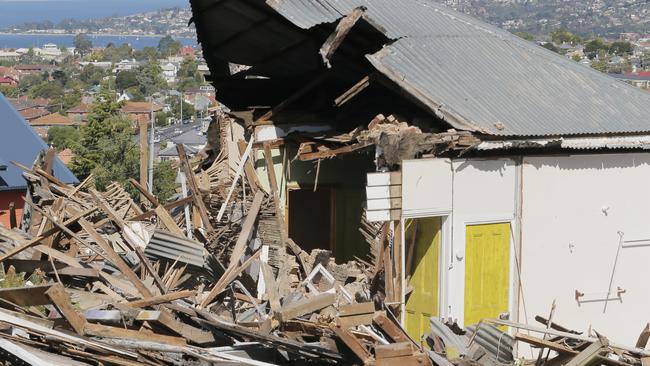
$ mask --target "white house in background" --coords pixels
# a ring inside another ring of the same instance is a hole
[[[170,62],[161,65],[162,73],[163,76],[167,83],[172,83],[176,82],[176,78],[178,70],[178,67],[174,64]]]
[[[15,61],[19,59],[21,54],[18,53],[14,51],[6,51],[0,50],[0,61]]]
[[[115,64],[115,66],[113,70],[114,73],[118,73],[121,71],[128,71],[133,70],[139,67],[141,65],[134,59],[128,60],[124,59],[126,60],[122,60]]]
[[[134,96],[129,92],[125,90],[118,96],[117,102],[125,102],[132,101],[134,98]]]

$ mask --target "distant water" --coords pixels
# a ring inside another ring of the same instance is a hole
[[[70,0],[0,0],[0,28],[27,22],[48,20],[56,23],[65,18],[84,19],[109,17],[115,15],[119,16],[154,10],[165,7],[189,7],[189,0]]]
[[[7,34],[0,34],[0,48],[19,48],[40,47],[45,44],[52,43],[60,46],[73,47],[74,35],[39,35]],[[148,46],[156,47],[161,37],[137,36],[122,36],[88,35],[92,41],[94,46],[101,47],[105,47],[109,42],[119,46],[125,43],[129,44],[133,49],[141,49]],[[188,45],[197,46],[197,41],[193,38],[176,38],[184,45]]]

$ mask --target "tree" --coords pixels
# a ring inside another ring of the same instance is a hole
[[[155,122],[156,126],[161,127],[167,126],[168,124],[168,114],[165,112],[160,111],[155,113]]]
[[[6,96],[7,97],[13,98],[19,96],[20,92],[19,88],[12,86],[0,85],[0,94],[2,94]]]
[[[177,170],[173,168],[172,164],[168,160],[154,165],[154,169],[153,192],[160,202],[166,202],[175,194]]]
[[[145,47],[141,50],[134,51],[133,56],[139,61],[153,61],[157,60],[158,56],[158,50],[154,47],[146,46],[148,47]]]
[[[519,37],[524,39],[528,41],[534,41],[534,39],[535,39],[533,35],[527,32],[516,32],[515,35],[519,36]]]
[[[90,86],[99,85],[104,77],[104,73],[103,69],[92,64],[88,64],[83,67],[79,74],[79,78],[86,86]]]
[[[186,57],[182,62],[178,70],[177,76],[182,78],[189,77],[194,77],[198,71],[198,62],[194,59],[190,57]]]
[[[632,44],[630,42],[622,41],[616,41],[610,44],[608,51],[610,53],[608,54],[621,56],[628,55],[632,53],[633,53],[634,48]]]
[[[168,86],[165,80],[162,75],[162,70],[160,66],[157,62],[149,62],[138,69],[138,70],[136,79],[142,93],[146,96],[150,96],[155,93]]]
[[[559,53],[559,49],[551,42],[547,42],[543,44],[542,43],[542,47],[557,53]]]
[[[579,42],[579,38],[577,37],[572,33],[565,29],[561,29],[551,32],[551,38],[554,43],[559,44],[567,43],[574,44]]]
[[[180,120],[181,116],[181,107],[180,98],[176,97],[167,98],[171,108],[171,116],[177,120]],[[183,102],[182,114],[184,119],[194,115],[195,113],[194,107],[190,104],[184,101]]]
[[[57,149],[64,149],[68,148],[73,150],[77,149],[80,141],[80,133],[78,128],[73,126],[52,126],[48,131],[48,143]]]
[[[64,91],[63,87],[60,82],[54,81],[44,81],[39,84],[35,86],[31,89],[29,93],[32,98],[41,98],[52,99],[61,97],[64,95]]]
[[[598,38],[596,38],[586,43],[584,49],[584,53],[591,59],[593,59],[598,55],[599,51],[608,49],[607,45],[604,43],[602,39]]]
[[[82,99],[82,95],[81,90],[75,89],[69,92],[66,92],[62,95],[56,98],[51,103],[58,106],[60,112],[64,113],[68,110],[80,104]]]
[[[134,86],[138,86],[138,73],[135,71],[127,70],[123,70],[118,73],[116,77],[115,84],[116,89],[122,91]]]
[[[178,41],[174,40],[171,36],[167,35],[160,40],[158,46],[158,52],[161,57],[167,57],[178,54],[183,45]]]
[[[85,33],[79,33],[74,37],[73,43],[75,48],[75,52],[79,54],[83,57],[91,51],[93,47],[92,41],[90,39]]]
[[[107,91],[102,90],[88,117],[88,123],[81,127],[79,142],[73,146],[74,156],[71,168],[78,178],[84,179],[93,173],[96,188],[103,191],[112,181],[121,182],[137,202],[139,195],[128,182],[128,178],[139,179],[139,148],[133,138],[132,123],[128,118],[119,115],[120,104],[115,102]],[[170,172],[170,166],[158,164],[154,169],[154,194],[159,194],[158,198],[163,201],[171,196],[176,175]]]
[[[577,54],[573,54],[571,57],[573,61],[574,61],[578,62],[582,60],[582,58]]]

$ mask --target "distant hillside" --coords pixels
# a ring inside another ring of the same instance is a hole
[[[170,8],[125,16],[117,16],[98,19],[65,19],[55,23],[51,21],[29,22],[16,26],[7,27],[4,31],[15,33],[83,33],[106,34],[153,35],[173,35],[179,37],[194,37],[194,28],[187,25],[191,16],[191,11],[187,8]]]
[[[650,3],[646,0],[532,0],[528,1],[508,0],[499,1],[491,0],[443,0],[446,4],[458,10],[483,19],[495,25],[513,31],[523,31],[538,35],[547,34],[556,29],[563,28],[582,36],[594,36],[616,38],[623,32],[631,32],[646,33],[650,32]]]

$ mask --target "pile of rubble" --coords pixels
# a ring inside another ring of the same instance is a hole
[[[0,260],[3,271],[0,283],[0,351],[5,364],[100,365],[202,365],[232,363],[256,365],[313,363],[334,364],[364,364],[445,365],[469,362],[485,365],[513,362],[512,350],[515,339],[487,322],[466,330],[431,319],[431,334],[423,340],[412,339],[399,324],[394,299],[388,254],[387,226],[362,223],[362,233],[371,246],[370,257],[337,265],[327,250],[304,251],[286,235],[277,186],[272,184],[268,193],[261,186],[250,158],[252,143],[242,143],[238,171],[230,170],[224,152],[209,161],[190,162],[179,144],[180,167],[185,179],[177,200],[163,205],[137,181],[130,182],[141,194],[141,204],[136,203],[121,184],[113,183],[102,193],[92,188],[92,176],[77,186],[66,185],[52,175],[51,153],[41,157],[33,167],[20,166],[29,185],[22,222],[10,229],[0,226]],[[559,353],[563,360],[579,357],[588,350],[605,363],[616,365],[639,363],[639,353],[616,351],[625,361],[606,356],[604,342],[564,331],[563,338],[516,338]],[[268,169],[270,182],[275,182],[274,169]],[[269,145],[264,146],[266,161],[270,161]],[[542,330],[554,331],[554,324]]]

